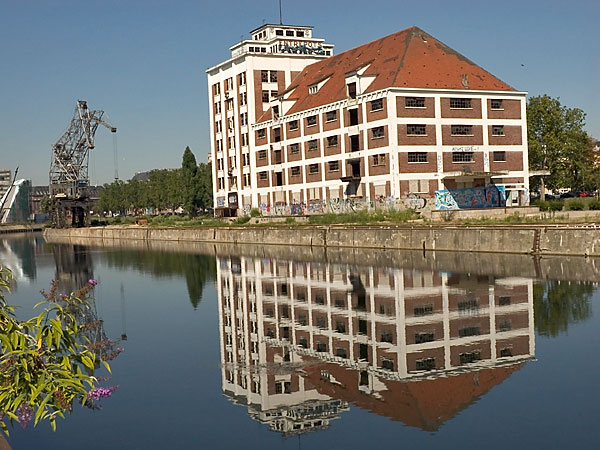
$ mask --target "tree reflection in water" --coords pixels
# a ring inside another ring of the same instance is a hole
[[[534,321],[536,330],[540,335],[554,337],[562,333],[567,333],[569,324],[585,321],[591,317],[592,311],[590,299],[596,288],[595,283],[551,280],[541,283],[534,284],[533,292],[534,302]]]
[[[154,277],[164,277],[183,276],[186,280],[189,299],[195,310],[202,299],[203,290],[206,283],[216,279],[216,262],[214,256],[194,254],[171,253],[143,250],[121,250],[117,252],[108,252],[105,256],[110,267],[122,269],[133,269],[150,274]]]

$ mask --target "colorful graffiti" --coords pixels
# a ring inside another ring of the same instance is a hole
[[[504,186],[489,185],[485,187],[480,187],[445,190],[439,190],[435,191],[435,209],[441,210],[454,209],[488,208],[503,207],[506,205],[506,194]]]

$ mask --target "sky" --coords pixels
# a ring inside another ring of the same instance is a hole
[[[118,178],[128,180],[136,173],[153,169],[180,167],[185,146],[192,148],[198,162],[206,162],[210,148],[206,69],[230,57],[230,46],[264,23],[279,23],[279,0],[226,1],[102,0],[0,0],[0,168],[19,169],[19,178],[31,179],[34,185],[47,185],[52,146],[66,130],[78,99],[87,101],[90,108],[105,110],[105,119],[117,128]],[[554,0],[456,1],[310,0],[296,1],[282,0],[283,24],[314,26],[313,35],[335,45],[335,54],[416,25],[520,91],[527,91],[531,97],[545,94],[559,98],[564,106],[581,108],[587,114],[586,132],[600,139],[600,2],[596,0]],[[99,127],[90,159],[90,183],[101,184],[114,180],[113,137],[109,131]]]

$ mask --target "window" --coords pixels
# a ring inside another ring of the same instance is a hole
[[[379,99],[371,101],[371,112],[381,110],[383,109],[383,99]]]
[[[242,165],[244,166],[248,166],[250,163],[250,159],[249,154],[243,154],[242,157]]]
[[[408,163],[427,163],[427,152],[408,152]]]
[[[217,121],[216,123],[215,121],[215,133],[216,131],[218,133],[222,131],[222,123],[221,121]]]
[[[248,141],[249,143],[248,137],[248,133],[243,133],[241,137],[242,137],[242,146],[248,146]]]
[[[267,158],[267,151],[265,150],[260,150],[258,153],[258,158],[259,160],[263,160]]]
[[[503,108],[503,101],[500,99],[492,99],[491,102],[491,109],[494,110],[502,110]]]
[[[260,138],[265,138],[266,134],[266,130],[264,129],[261,129],[257,130],[257,137]]]
[[[309,94],[311,94],[312,95],[317,93],[318,91],[318,84],[314,84],[309,86]]]
[[[372,138],[374,139],[383,138],[384,136],[384,127],[382,126],[380,127],[376,127],[372,129]]]
[[[218,152],[223,150],[223,144],[221,139],[220,139],[216,141],[216,145],[217,149]]]
[[[326,121],[328,122],[337,120],[337,111],[330,111],[326,113]]]
[[[304,37],[304,31],[301,30],[297,30],[296,32],[296,36],[299,37]]]
[[[261,81],[264,82],[268,82],[269,80],[269,75],[268,71],[264,70],[262,70],[261,73]]]
[[[337,135],[335,136],[331,136],[327,137],[327,146],[330,147],[334,147],[338,145],[338,137]]]
[[[220,158],[217,160],[217,164],[218,170],[223,170],[224,167],[224,163],[222,158]]]
[[[469,162],[473,162],[473,152],[453,152],[452,155],[452,162],[455,163]]]
[[[423,97],[405,97],[405,107],[408,108],[424,108],[425,106],[425,98]]]
[[[329,162],[328,163],[329,171],[332,172],[339,171],[339,162],[337,161],[331,161]]]
[[[266,171],[262,171],[264,172],[259,172],[259,180],[263,181],[267,180],[268,176]],[[267,288],[266,295],[269,295],[268,290]],[[272,296],[272,293],[271,294]]]
[[[450,108],[455,109],[470,109],[472,108],[471,103],[471,99],[469,98],[450,98]]]
[[[451,135],[454,136],[471,136],[473,135],[472,130],[472,126],[470,125],[451,125]]]
[[[386,358],[382,358],[381,366],[383,370],[393,371],[394,369],[394,362],[391,360]]]
[[[269,76],[269,81],[272,82],[277,82],[277,71],[270,71]]]
[[[240,94],[240,105],[242,106],[247,105],[247,94],[245,92]]]
[[[220,93],[220,85],[221,84],[217,83],[213,85],[213,89],[214,95],[219,95]]]
[[[393,343],[393,333],[389,331],[383,331],[381,335],[381,342],[389,343]]]
[[[504,151],[494,151],[492,156],[494,162],[506,162],[506,152]]]
[[[504,348],[503,347],[500,351],[500,357],[511,357],[512,355],[512,348],[508,347]]]
[[[294,177],[300,176],[300,167],[298,166],[291,168],[291,176]]]
[[[312,115],[314,116],[308,116],[306,120],[307,126],[313,126],[317,124],[317,119],[316,115]]]
[[[278,91],[270,91],[270,94],[271,98],[276,98],[278,95]]]
[[[504,126],[502,125],[493,125],[492,128],[492,136],[504,136]]]
[[[318,148],[318,141],[316,140],[312,140],[308,142],[308,149],[309,151],[313,150],[317,150]]]
[[[499,299],[499,306],[507,306],[511,304],[511,297],[509,296],[500,296]]]
[[[295,154],[299,152],[299,144],[297,143],[290,145],[290,152],[291,154]]]
[[[352,109],[350,109],[349,112],[350,126],[358,125],[358,109],[356,108]]]
[[[220,114],[221,112],[221,106],[220,102],[216,102],[218,103],[215,103],[215,114]]]
[[[359,135],[352,135],[351,137],[350,135],[351,149],[352,152],[361,150],[360,149],[360,146]]]
[[[504,332],[512,330],[511,329],[511,320],[509,319],[503,319],[499,321],[499,325],[498,326],[500,332]]]
[[[239,86],[240,85],[245,85],[246,83],[246,74],[247,73],[243,72],[238,75]]]
[[[243,177],[243,186],[250,186],[251,182],[250,181],[250,174],[244,174]]]
[[[316,351],[319,352],[326,352],[327,350],[327,346],[326,344],[322,342],[318,342],[316,346]]]
[[[275,105],[273,107],[272,105],[273,119],[278,119],[279,117],[279,106]]]
[[[282,36],[284,35],[283,30],[279,29],[277,30],[275,30],[276,37],[277,36]]]
[[[262,91],[262,102],[265,103],[269,102],[270,98],[269,95],[269,91]]]
[[[336,356],[339,357],[343,358],[347,358],[347,353],[346,349],[342,348],[337,348],[336,351]]]
[[[356,83],[354,82],[347,84],[347,91],[348,97],[352,99],[356,99],[357,96]]]
[[[228,111],[232,111],[233,109],[233,99],[229,99],[227,100],[226,101],[226,106]]]
[[[227,78],[226,81],[226,90],[228,91],[233,89],[233,78]]]
[[[240,114],[240,122],[241,126],[247,125],[248,123],[248,115],[247,113],[244,113]]]
[[[475,351],[473,352],[460,353],[459,355],[460,361],[460,364],[467,364],[472,363],[476,361],[481,360],[481,356],[479,351]]]
[[[467,327],[459,329],[459,337],[464,337],[475,336],[480,335],[480,327],[478,326],[470,326],[472,327]]]
[[[292,30],[286,30],[286,36],[288,36],[293,37],[294,35],[294,31]]]
[[[384,154],[378,154],[373,156],[373,166],[382,166],[386,164],[386,155]]]
[[[433,370],[436,368],[435,363],[435,358],[428,358],[424,359],[421,359],[416,361],[416,370],[419,371],[426,371]]]
[[[409,193],[428,193],[429,191],[429,181],[427,180],[409,180]]]
[[[305,292],[297,292],[296,297],[297,300],[300,301],[304,301],[306,300],[306,296]]]
[[[289,130],[292,131],[296,130],[300,127],[299,126],[298,120],[294,120],[289,122]]]
[[[419,125],[407,125],[407,134],[408,136],[421,135],[426,135],[426,125],[422,124],[417,124]]]
[[[434,341],[434,332],[417,332],[419,333],[415,333],[415,344],[419,344]]]
[[[319,164],[310,164],[309,167],[309,172],[310,174],[314,174],[319,172]]]

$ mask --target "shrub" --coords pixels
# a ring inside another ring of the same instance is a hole
[[[246,215],[236,218],[232,223],[235,225],[243,225],[249,222],[251,217]]]
[[[562,200],[553,200],[547,202],[549,206],[548,211],[560,211],[562,210],[564,205],[564,201]]]
[[[262,215],[261,210],[257,208],[252,208],[250,212],[250,217],[254,218],[259,217]]]
[[[540,200],[535,202],[532,204],[539,206],[540,210],[541,211],[545,212],[546,211],[550,211],[550,202],[544,200]]]
[[[592,199],[594,200],[589,201],[588,206],[589,210],[596,210],[594,211],[600,210],[600,200],[596,199]]]
[[[569,210],[576,211],[583,211],[585,206],[583,201],[579,199],[574,199],[572,200],[566,204],[567,209]]]

